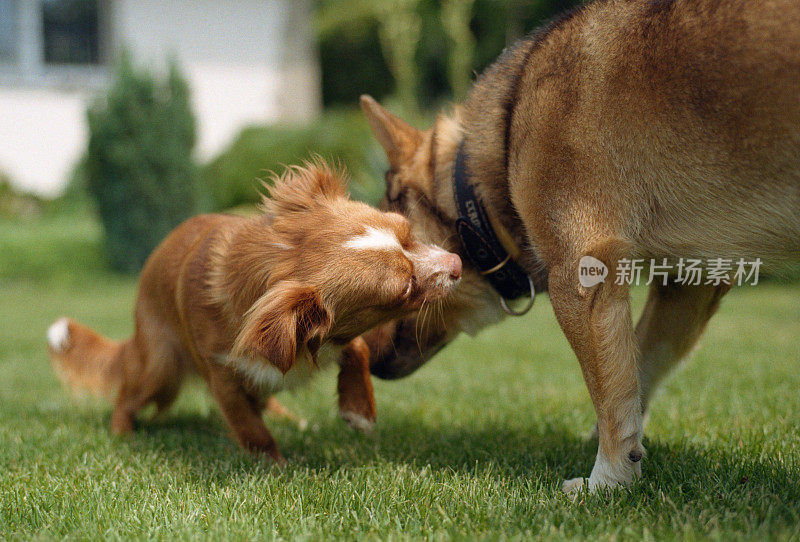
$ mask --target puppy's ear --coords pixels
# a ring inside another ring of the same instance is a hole
[[[412,158],[423,139],[423,133],[391,113],[384,108],[369,95],[361,95],[360,104],[374,134],[386,153],[391,168],[395,170]]]
[[[233,356],[250,357],[262,357],[279,369],[284,374],[291,368],[299,351],[307,347],[313,359],[316,363],[316,353],[325,335],[329,331],[332,324],[332,316],[324,306],[320,297],[316,290],[293,281],[281,281],[260,298],[245,315],[244,322],[232,349]]]

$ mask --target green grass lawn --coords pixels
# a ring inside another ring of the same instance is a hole
[[[43,335],[53,318],[67,314],[116,338],[131,333],[135,280],[104,272],[98,227],[87,214],[45,216],[36,222],[0,221],[0,538],[223,538],[227,539],[351,537],[388,538],[645,538],[787,539],[800,537],[800,287],[773,284],[737,289],[725,299],[693,359],[676,372],[655,401],[645,440],[644,479],[630,490],[573,500],[559,492],[562,478],[589,474],[597,445],[583,440],[595,418],[575,359],[543,295],[530,315],[485,331],[480,337],[459,339],[413,377],[394,382],[375,381],[380,420],[373,435],[352,433],[336,416],[334,374],[322,374],[310,388],[279,396],[285,404],[310,421],[304,433],[286,421],[267,420],[290,465],[277,470],[241,452],[228,436],[217,409],[200,381],[187,387],[172,411],[160,421],[144,424],[132,438],[114,438],[108,431],[110,407],[100,402],[70,399],[50,370]],[[636,305],[641,307],[644,291],[636,291]]]

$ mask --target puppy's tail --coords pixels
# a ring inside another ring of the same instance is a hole
[[[109,339],[69,318],[60,318],[48,328],[47,337],[52,364],[57,374],[64,384],[73,390],[85,390],[97,395],[111,400],[121,381],[124,360],[133,348],[132,339],[120,342]]]

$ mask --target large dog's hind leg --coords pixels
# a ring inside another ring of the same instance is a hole
[[[627,284],[616,284],[613,270],[605,281],[587,289],[580,285],[578,263],[582,255],[589,255],[602,261],[611,270],[616,269],[617,261],[625,255],[626,246],[622,242],[610,240],[602,243],[594,243],[592,247],[552,267],[549,276],[550,297],[557,318],[577,356],[598,417],[599,443],[597,457],[588,482],[590,490],[628,484],[641,474],[641,460],[645,451],[641,444],[642,432],[642,421],[637,368],[637,346],[630,313],[629,290]],[[583,477],[564,482],[564,491],[579,489],[584,483]]]
[[[720,300],[729,291],[730,286],[722,284],[718,286],[705,285],[689,286],[674,283],[651,285],[649,296],[636,328],[636,334],[641,354],[639,373],[643,411],[646,412],[654,391],[675,365],[689,353],[703,332],[708,321],[718,308]]]
[[[677,364],[689,354],[703,332],[708,321],[718,308],[720,300],[729,291],[730,286],[722,284],[718,286],[704,285],[681,285],[673,281],[666,284],[651,284],[649,295],[636,327],[636,336],[640,351],[639,373],[642,407],[645,421],[649,405],[655,391],[663,380]],[[596,424],[589,438],[597,437],[597,425]]]

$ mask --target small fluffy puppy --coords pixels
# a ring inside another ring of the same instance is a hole
[[[424,304],[447,296],[462,274],[459,256],[414,240],[408,221],[399,214],[382,212],[348,199],[342,175],[319,161],[290,169],[275,180],[259,216],[199,215],[180,225],[160,244],[143,267],[135,310],[135,333],[130,339],[116,343],[65,317],[55,322],[47,332],[53,364],[68,384],[108,395],[118,389],[111,424],[115,434],[132,432],[136,413],[151,402],[162,412],[172,403],[186,374],[196,371],[205,379],[235,437],[245,449],[265,453],[278,462],[284,461],[261,416],[269,395],[304,382],[317,367],[340,359],[339,404],[343,417],[356,426],[374,421],[374,403],[369,375],[368,349],[358,335],[374,326],[417,310]]]

